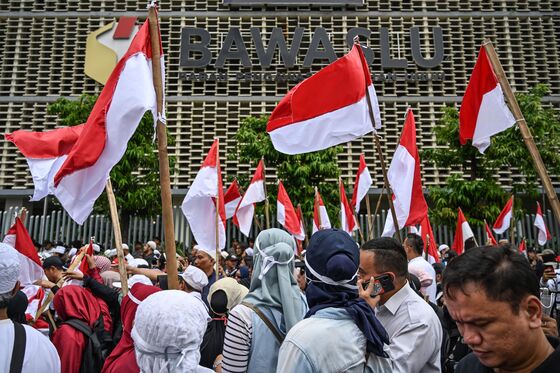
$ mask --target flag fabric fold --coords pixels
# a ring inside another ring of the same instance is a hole
[[[340,198],[341,210],[340,214],[341,218],[341,229],[348,233],[348,234],[352,235],[352,232],[358,229],[358,225],[355,218],[353,210],[350,205],[347,199],[344,187],[342,180],[339,180],[339,186]]]
[[[224,202],[226,215],[226,219],[232,218],[239,203],[242,197],[239,190],[239,186],[236,179],[234,180],[226,191],[224,195]]]
[[[354,185],[353,196],[352,194],[351,205],[355,210],[358,214],[360,209],[360,204],[363,198],[366,197],[369,190],[372,184],[371,176],[366,163],[364,155],[360,153],[360,162]]]
[[[299,221],[301,233],[302,231],[304,235],[304,240],[306,235],[305,230],[304,219],[303,214],[301,208],[302,207],[298,204],[296,211],[297,216]],[[301,254],[303,250],[303,240],[296,239],[297,246],[297,255],[301,255]]]
[[[327,229],[331,228],[331,225],[329,217],[321,196],[317,190],[314,205],[314,212],[312,233],[314,233],[321,229]]]
[[[431,264],[440,262],[438,248],[428,215],[427,215],[420,221],[420,229],[419,234],[422,238],[424,243],[424,249],[428,256],[428,262]]]
[[[208,153],[197,175],[191,185],[184,199],[181,207],[184,215],[187,219],[195,240],[200,248],[214,257],[216,249],[216,225],[218,225],[218,247],[221,249],[225,248],[226,240],[226,235],[225,231],[226,223],[226,215],[224,203],[224,196],[218,151],[219,143],[217,138]],[[219,222],[216,221],[216,209],[218,209],[218,214]],[[218,206],[216,206],[216,197],[218,200]]]
[[[549,231],[545,223],[543,214],[541,208],[540,204],[541,203],[537,202],[537,211],[535,216],[534,225],[537,228],[538,232],[538,242],[541,246],[545,245],[547,241],[551,239],[551,236]]]
[[[411,109],[408,109],[404,126],[398,147],[395,152],[388,171],[388,180],[393,192],[393,202],[398,223],[399,229],[409,226],[419,224],[428,212],[428,207],[423,194],[421,177],[420,160],[416,144],[416,127],[414,115]],[[386,220],[382,236],[393,236],[395,229],[392,214],[388,214]]]
[[[487,239],[491,244],[492,245],[496,245],[498,244],[495,238],[492,233],[492,231],[486,222],[485,220],[485,228]]]
[[[501,212],[494,224],[493,229],[497,234],[501,234],[510,228],[511,221],[513,212],[513,195],[508,201]]]
[[[296,210],[293,205],[281,180],[278,185],[277,210],[277,219],[280,224],[291,234],[298,240],[305,240],[305,234],[300,221],[297,214]]]
[[[371,78],[368,66],[360,46],[354,45],[350,52],[297,85],[283,98],[271,114],[267,126],[267,131],[276,150],[288,154],[298,154],[316,151],[353,140],[381,127],[380,113],[376,94]],[[375,125],[371,120],[367,99],[368,93],[374,116]]]
[[[85,255],[84,255],[81,262],[79,266],[79,269],[83,274],[87,274],[90,268]],[[93,244],[93,240],[90,240],[90,242],[87,249],[86,250],[86,255],[93,256],[94,254]]]
[[[472,140],[472,144],[482,153],[487,149],[491,142],[491,136],[495,135],[511,127],[515,124],[515,119],[505,102],[503,92],[499,82],[494,72],[484,47],[481,46],[476,64],[475,65],[460,108],[459,119],[460,123],[459,130],[459,136],[461,144],[465,145],[467,140]]]
[[[248,237],[250,232],[254,216],[255,206],[256,203],[266,200],[265,185],[264,163],[261,159],[256,169],[250,184],[235,210],[233,221],[236,226],[238,226],[241,232]]]
[[[465,242],[470,238],[474,238],[474,234],[463,213],[459,207],[458,213],[458,217],[455,234],[454,241],[452,249],[459,255],[463,254],[465,247]]]
[[[19,217],[16,217],[15,222],[9,230],[3,240],[3,242],[13,247],[18,253],[21,268],[19,276],[19,280],[22,285],[30,285],[43,278],[44,274],[41,262],[33,242],[27,230]]]
[[[526,244],[524,239],[523,239],[520,244],[518,248],[519,253],[522,253],[526,251]]]

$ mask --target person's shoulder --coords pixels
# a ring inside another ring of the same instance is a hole
[[[249,307],[244,304],[241,303],[234,307],[229,313],[228,319],[229,318],[238,319],[243,321],[246,323],[250,323],[251,321],[252,314],[254,311]]]
[[[35,352],[37,350],[50,351],[54,351],[56,354],[56,350],[54,346],[51,342],[48,337],[47,337],[42,333],[38,330],[28,325],[23,325],[25,329],[26,335],[26,339],[32,344],[32,348]]]
[[[407,312],[409,316],[410,321],[412,324],[419,323],[427,324],[431,321],[435,323],[439,324],[439,320],[438,316],[432,307],[428,303],[412,290],[409,295],[408,293],[406,300],[403,305],[404,307],[403,311]]]
[[[492,370],[482,365],[474,353],[471,352],[462,359],[459,362],[455,369],[455,373],[483,373],[492,372]]]

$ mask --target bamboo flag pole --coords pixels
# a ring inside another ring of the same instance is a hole
[[[372,240],[373,222],[373,218],[371,213],[371,209],[369,195],[370,194],[366,194],[365,199],[366,199],[367,219],[367,236],[368,240]]]
[[[560,224],[560,203],[557,196],[545,166],[534,140],[531,132],[524,118],[517,101],[506,77],[505,73],[490,39],[486,38],[483,45],[504,93],[507,101],[519,128],[526,146],[531,156],[536,169],[542,183],[551,205],[557,224]]]
[[[156,125],[156,129],[158,144],[158,151],[162,207],[162,215],[164,228],[165,246],[167,264],[166,268],[168,276],[168,288],[178,290],[179,286],[177,266],[172,203],[168,154],[167,145],[167,136],[165,124],[162,122],[163,118],[163,88],[162,77],[159,27],[157,13],[155,6],[149,6],[148,15],[150,30],[150,35],[152,54],[152,65],[153,81],[157,99],[157,104],[158,120]]]
[[[320,230],[322,229],[322,220],[320,206],[319,199],[319,195],[318,188],[319,187],[315,186],[315,199],[314,206],[317,211],[318,226],[317,229]]]
[[[111,182],[110,178],[108,178],[106,186],[106,193],[108,198],[110,211],[114,234],[118,260],[118,267],[122,286],[121,287],[124,296],[126,296],[128,292],[127,275],[126,266],[125,266],[123,249],[122,246],[122,236],[116,201]]]
[[[218,172],[217,183],[217,190],[218,192],[215,198],[215,253],[216,257],[215,262],[215,269],[216,279],[220,279],[219,272],[221,253],[219,239],[219,228],[220,220],[219,209],[220,203],[224,202],[219,200],[219,191],[221,182],[220,177],[221,176]],[[219,140],[220,139],[216,138],[217,146],[216,153],[216,165],[217,169],[220,167],[219,162]]]
[[[342,183],[342,179],[343,178],[339,177],[339,196],[341,208],[340,215],[340,222],[341,228],[343,228],[342,219],[343,214],[345,213],[344,210],[342,203],[342,192],[341,187]],[[355,224],[357,225],[360,238],[362,245],[364,241],[363,233],[360,226],[358,219],[357,220],[355,211],[352,211],[354,215],[352,215],[355,220]]]
[[[515,224],[514,205],[514,197],[512,194],[512,201],[511,214],[512,214],[510,222],[510,240],[511,244],[515,246]]]
[[[384,186],[387,193],[387,197],[390,208],[396,235],[399,242],[401,242],[400,232],[399,229],[399,225],[392,198],[392,190],[389,184],[386,166],[382,150],[380,141],[376,131],[374,128],[373,136],[378,155],[378,158],[380,162],[383,176],[384,180]],[[373,127],[375,124],[375,120],[372,106],[371,99],[367,85],[365,89],[367,101],[369,114],[372,125]],[[355,45],[361,48],[359,44],[359,39],[357,36],[354,40]],[[369,66],[364,66],[367,70],[369,73]]]
[[[301,217],[301,224],[303,227],[305,238],[304,243],[305,241],[306,248],[307,248],[309,241],[308,234],[307,236],[305,224],[301,207],[301,205],[299,202],[297,206],[299,216]]]
[[[264,162],[264,157],[260,157],[263,163],[263,174],[264,178],[263,183],[263,187],[265,195],[265,215],[266,229],[270,229],[270,225],[269,206],[269,202],[266,185],[266,166]]]

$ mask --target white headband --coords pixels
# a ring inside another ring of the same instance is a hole
[[[294,257],[293,253],[289,260],[283,262],[275,260],[276,259],[272,256],[267,255],[261,250],[260,249],[258,239],[255,244],[255,248],[263,260],[261,271],[259,275],[259,279],[262,280],[263,278],[270,269],[275,265],[286,265],[290,263],[294,258]]]
[[[356,277],[358,274],[358,270],[350,279],[346,280],[336,281],[326,276],[321,275],[313,269],[307,260],[307,256],[304,260],[305,260],[306,267],[311,273],[315,277],[321,282],[330,285],[337,286],[341,286],[352,290],[356,290],[359,288],[355,285],[350,284]]]

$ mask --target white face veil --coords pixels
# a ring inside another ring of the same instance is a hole
[[[175,290],[167,290],[152,294],[141,303],[137,311],[131,335],[134,341],[136,359],[141,372],[168,372],[172,373],[179,372],[196,372],[200,358],[200,347],[209,317],[202,302],[184,292]]]

